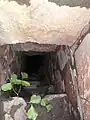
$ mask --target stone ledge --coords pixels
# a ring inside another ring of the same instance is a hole
[[[46,96],[46,97],[53,106],[53,110],[49,113],[47,113],[46,109],[42,107],[38,106],[36,109],[39,114],[38,119],[36,120],[43,120],[41,119],[46,120],[76,120],[72,115],[69,109],[70,109],[70,106],[69,106],[66,94],[56,94],[54,95],[50,95]],[[17,105],[17,109],[14,114],[14,119],[16,120],[26,120],[25,116],[21,109],[19,105],[21,103],[24,105],[22,106],[23,108],[24,109],[26,105],[25,101],[21,98],[14,97],[13,100],[7,101],[7,99],[3,101],[3,98],[2,101],[0,103],[0,113],[2,113],[5,115],[1,117],[8,116],[7,115],[6,111],[7,113],[8,111],[7,112],[9,106],[10,110],[11,109],[13,105]],[[1,111],[1,103],[3,105],[3,109]],[[9,119],[10,120],[14,120],[10,117]],[[7,120],[8,120],[7,117],[4,119]],[[23,119],[22,118],[22,116],[24,116]],[[13,110],[15,108],[14,106]],[[1,120],[3,120],[2,117]],[[10,116],[12,115],[8,115]],[[13,102],[14,101],[16,102]],[[9,104],[11,105],[8,105]]]

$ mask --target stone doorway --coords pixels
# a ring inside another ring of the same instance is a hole
[[[16,66],[20,65],[19,66],[18,68],[19,74],[20,72],[24,72],[28,73],[30,79],[26,80],[31,82],[31,86],[27,88],[24,88],[22,92],[21,91],[21,96],[24,97],[30,96],[32,93],[37,94],[39,94],[37,93],[46,95],[55,94],[67,94],[69,103],[71,104],[71,108],[70,108],[75,117],[75,120],[79,120],[80,119],[80,115],[79,115],[77,98],[78,94],[78,91],[75,74],[71,74],[76,72],[76,70],[73,56],[71,53],[70,48],[71,47],[62,45],[63,46],[56,46],[54,50],[44,51],[46,50],[38,51],[40,50],[36,51],[17,51],[17,48],[15,51],[18,57],[16,57],[16,59],[19,58],[18,64]]]
[[[71,53],[70,48],[71,47],[62,45],[63,46],[54,46],[54,49],[50,49],[48,50],[40,45],[41,46],[36,48],[38,49],[35,51],[35,49],[31,50],[26,50],[28,51],[23,50],[18,47],[12,46],[8,45],[6,48],[6,49],[8,48],[7,54],[9,60],[5,62],[12,60],[12,64],[11,62],[10,65],[8,65],[7,71],[11,71],[10,73],[14,73],[13,72],[18,74],[18,77],[20,77],[20,73],[23,72],[24,72],[28,73],[29,77],[29,78],[25,80],[28,81],[32,84],[31,85],[30,87],[26,87],[21,91],[20,96],[24,98],[25,100],[29,99],[30,95],[35,94],[53,95],[57,94],[66,94],[67,98],[68,108],[71,112],[70,114],[73,114],[73,118],[76,120],[78,120],[80,119],[80,115],[78,109],[77,96],[78,96],[77,92],[78,90],[76,84],[76,80],[74,76],[73,71],[73,69],[75,73],[75,68],[73,55]],[[53,48],[52,45],[49,45],[50,48]],[[43,50],[39,48],[42,47],[43,49]],[[8,76],[8,72],[7,73]],[[47,45],[46,46],[47,48]]]

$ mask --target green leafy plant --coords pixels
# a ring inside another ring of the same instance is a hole
[[[38,114],[35,109],[33,105],[31,103],[31,106],[28,111],[27,114],[28,119],[32,120],[36,120],[38,116]]]
[[[52,110],[53,106],[50,104],[49,103],[46,107],[48,113],[49,112]]]
[[[27,79],[28,78],[28,74],[24,72],[21,72],[22,78],[23,79]]]
[[[39,104],[41,101],[41,96],[37,95],[32,95],[30,99],[30,103],[35,104]]]
[[[6,83],[8,84],[4,84],[1,88],[1,90],[6,91],[13,89],[12,88],[12,87],[11,83]]]
[[[35,105],[39,105],[46,108],[47,112],[50,112],[52,110],[53,106],[50,104],[49,103],[47,99],[45,98],[41,98],[41,96],[39,95],[33,95],[30,97],[30,101],[28,102],[30,106],[30,107],[26,113],[28,119],[32,120],[36,120],[38,116],[38,114],[36,110]],[[16,74],[12,74],[10,79],[9,80],[10,82],[5,84],[1,86],[0,91],[4,91],[4,92],[13,90],[14,91],[17,96],[18,94],[15,90],[14,85],[19,85],[21,88],[21,86],[26,87],[31,86],[29,85],[31,84],[23,79],[27,79],[28,78],[28,74],[23,72],[21,72],[22,78],[22,80],[18,79],[17,75]]]
[[[46,108],[48,113],[49,112],[52,110],[53,106],[50,104],[49,103],[47,99],[45,98],[41,98],[41,96],[39,95],[32,95],[30,98],[30,102],[29,100],[30,107],[27,112],[27,117],[31,120],[36,120],[38,116],[38,114],[35,109],[34,105],[36,104],[37,105],[41,105],[41,106]]]
[[[40,104],[42,104],[40,105],[45,107],[47,104],[48,106],[48,100],[44,98],[42,99]]]
[[[25,73],[22,73],[22,79],[22,80],[18,79],[17,75],[16,74],[12,74],[10,80],[9,78],[10,83],[5,83],[5,84],[1,86],[1,90],[4,91],[10,91],[13,90],[17,95],[19,94],[15,91],[14,86],[14,85],[18,85],[21,86],[26,87],[30,86],[30,83],[26,81],[24,81],[23,78],[25,78],[29,76]]]

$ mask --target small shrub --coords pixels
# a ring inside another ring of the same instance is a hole
[[[48,100],[44,98],[40,98],[42,97],[39,95],[33,95],[30,97],[30,101],[28,102],[30,106],[30,107],[26,113],[28,119],[32,120],[36,120],[38,116],[38,112],[37,114],[36,110],[34,106],[35,104],[38,105],[39,105],[46,108],[47,112],[50,112],[52,109],[53,108],[51,104],[49,104]],[[1,87],[0,91],[4,91],[4,92],[13,90],[17,96],[19,93],[15,90],[14,85],[19,86],[27,87],[30,86],[30,83],[26,81],[23,80],[28,78],[28,74],[27,73],[23,73],[22,71],[21,76],[22,74],[22,80],[18,79],[18,78],[16,74],[12,74],[10,79],[9,80],[10,82],[3,85]]]

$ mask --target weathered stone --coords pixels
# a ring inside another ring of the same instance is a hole
[[[11,64],[12,60],[11,58],[13,57],[12,52],[10,49],[9,48],[13,47],[5,44],[7,44],[14,44],[13,49],[13,50],[18,51],[24,51],[49,52],[54,51],[57,49],[58,45],[65,45],[72,46],[73,44],[77,39],[79,35],[84,27],[88,22],[90,18],[90,9],[77,7],[70,7],[66,6],[60,7],[52,3],[48,2],[48,0],[46,1],[44,5],[43,6],[43,2],[39,0],[40,1],[40,5],[36,10],[36,6],[39,4],[37,2],[35,5],[35,1],[31,0],[32,6],[30,6],[31,8],[35,7],[35,11],[32,12],[32,16],[29,12],[27,8],[27,11],[22,5],[22,9],[20,14],[17,12],[17,8],[21,8],[21,6],[19,6],[15,3],[13,4],[8,2],[7,7],[3,5],[4,9],[0,8],[0,45],[4,44],[7,46],[4,49],[5,45],[0,48],[0,84],[3,84],[6,78],[7,78],[11,71],[10,72],[9,64]],[[77,79],[77,76],[74,76],[75,72],[76,72],[75,69],[71,70],[71,63],[69,63],[73,61],[68,61],[64,57],[64,55],[62,50],[60,58],[63,56],[64,59],[61,60],[62,64],[60,65],[61,69],[60,70],[64,73],[63,77],[65,85],[65,90],[64,90],[67,94],[69,102],[74,106],[74,108],[78,109],[77,100],[78,96],[77,92],[79,87],[80,96],[82,99],[82,107],[84,111],[84,114],[85,120],[89,120],[90,118],[90,110],[89,99],[90,99],[89,95],[90,91],[89,87],[89,76],[90,78],[89,72],[89,68],[90,64],[89,61],[90,57],[89,53],[90,49],[89,44],[89,39],[90,35],[88,33],[88,37],[87,35],[84,40],[75,54],[76,65],[77,69],[78,76],[78,84],[77,88],[73,82],[77,82],[77,81],[74,81],[75,79],[71,77],[76,77]],[[70,6],[80,5],[81,6],[85,6],[89,8],[90,5],[88,0],[87,1],[83,1],[79,0],[78,2],[74,0],[70,1],[60,0],[60,5],[69,3]],[[61,87],[61,79],[60,71],[55,71],[55,77],[56,75],[60,76],[60,77],[54,78],[60,83],[56,85],[58,88]],[[12,10],[10,7],[10,10],[8,6],[12,6],[12,8],[17,6],[18,7]],[[22,4],[24,1],[22,0],[18,3]],[[24,10],[24,15],[22,15],[23,11]],[[47,8],[49,8],[50,12],[49,12]],[[11,55],[8,53],[11,51]],[[42,10],[44,7],[45,11]],[[23,23],[24,19],[26,21]],[[54,8],[52,7],[56,8],[57,9],[52,9]],[[54,12],[56,10],[55,14]],[[16,6],[13,5],[15,4]],[[41,12],[40,14],[38,13]],[[11,23],[9,24],[6,23]],[[15,66],[16,68],[16,63]]]
[[[45,108],[38,105],[34,106],[36,107],[36,110],[39,116],[38,116],[37,120],[43,120],[41,119],[46,120],[70,120],[74,119],[72,120],[77,120],[73,114],[72,110],[72,106],[71,108],[69,101],[68,103],[67,95],[65,94],[57,94],[55,95],[49,95],[45,97],[53,107],[53,109],[49,112],[47,112],[47,110]],[[6,99],[6,98],[1,100],[0,105],[0,110],[1,120],[26,120],[25,109],[26,105],[27,105],[25,101],[21,98],[17,97],[14,97],[14,98],[10,100],[11,99]],[[2,110],[1,108],[2,105]]]
[[[11,1],[15,1],[19,4],[21,5],[26,4],[27,6],[31,4],[30,3],[29,1],[31,0],[8,0]]]
[[[69,45],[69,46],[73,44],[83,28],[88,22],[90,18],[90,9],[77,7],[61,6],[59,6],[51,2],[48,2],[48,0],[40,0],[38,1],[34,0],[30,0],[31,5],[28,7],[31,9],[29,9],[25,6],[21,6],[18,4],[14,2],[9,2],[4,6],[1,2],[0,13],[0,45],[7,44],[14,44],[19,43],[32,42],[40,44],[50,44],[65,45]],[[11,9],[9,8],[12,7]],[[24,16],[23,14],[24,11]],[[3,23],[2,21],[3,18]],[[9,23],[11,24],[6,24]],[[48,10],[49,8],[49,12]]]
[[[0,102],[1,102],[0,105],[2,104],[3,108],[2,109],[0,109],[2,112],[1,120],[5,119],[6,120],[26,120],[27,118],[25,114],[25,108],[27,105],[25,101],[21,98],[17,97],[12,98],[11,100],[9,99],[2,99]],[[1,105],[0,107],[1,108]]]
[[[10,46],[12,46],[14,51],[22,51],[29,52],[27,51],[40,52],[50,52],[55,51],[58,45],[50,44],[40,44],[31,42],[28,42],[24,43],[19,43],[12,45]]]
[[[88,34],[83,41],[76,52],[75,57],[77,70],[78,76],[78,85],[79,91],[82,101],[82,107],[84,111],[84,116],[85,120],[90,120],[90,102],[89,104],[90,98],[90,34]]]
[[[69,0],[50,0],[48,1],[53,2],[61,6],[63,5],[67,5],[71,7],[73,7],[77,6],[90,8],[90,1],[88,0],[83,1],[81,0],[71,0],[73,1]],[[23,4],[30,5],[29,1],[31,0],[24,0],[26,1],[22,0],[8,0],[11,1],[15,1],[20,4],[22,5]]]
[[[5,81],[9,76],[11,74],[10,69],[10,65],[12,64],[13,60],[13,56],[11,48],[9,45],[4,45],[6,46],[1,46],[0,49],[0,87],[4,82],[5,84]]]
[[[46,120],[76,120],[70,111],[71,109],[70,107],[69,109],[68,99],[67,101],[67,96],[64,94],[59,94],[55,95],[50,95],[46,96],[46,99],[52,104],[53,108],[51,112],[49,113],[47,113],[46,109],[42,107],[38,107],[37,110],[39,114],[38,119],[36,120],[43,120],[41,119]]]
[[[59,5],[62,6],[63,5],[67,5],[71,7],[79,6],[82,7],[90,8],[90,1],[88,0],[83,0],[85,1],[81,0],[71,0],[73,1],[69,0],[50,0],[48,1],[54,2]]]
[[[59,62],[63,65],[63,69],[61,69],[62,82],[63,80],[64,82],[65,91],[67,95],[69,101],[73,107],[73,111],[74,110],[76,111],[75,115],[77,118],[79,120],[79,119],[82,120],[82,111],[78,111],[80,110],[77,108],[81,108],[80,101],[80,99],[78,91],[77,81],[76,77],[77,77],[75,65],[75,62],[73,56],[69,47],[64,46],[60,48],[63,48],[61,49],[62,57],[61,57],[62,59],[59,59]],[[67,61],[65,64],[64,62],[67,60]],[[64,59],[62,58],[65,58],[65,61]],[[63,61],[61,60],[63,59]]]

